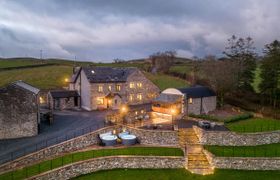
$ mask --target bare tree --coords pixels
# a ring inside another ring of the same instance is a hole
[[[148,61],[151,65],[151,71],[154,72],[158,72],[167,73],[174,62],[175,57],[176,53],[175,51],[166,51],[164,52],[158,52],[152,55],[150,55],[149,59],[148,57]]]

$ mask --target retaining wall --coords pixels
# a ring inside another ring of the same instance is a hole
[[[19,158],[10,162],[0,165],[0,174],[17,169],[22,167],[29,166],[36,163],[50,159],[52,159],[55,157],[63,155],[63,154],[83,149],[93,145],[97,145],[99,142],[98,134],[114,130],[121,131],[124,127],[120,126],[111,126],[74,138],[56,145],[51,146],[41,150]],[[140,142],[140,144],[147,145],[174,146],[178,146],[178,136],[177,131],[163,131],[155,130],[157,131],[133,128],[129,127],[125,127],[131,133],[136,135]]]
[[[101,170],[106,170],[118,168],[152,168],[156,169],[161,168],[184,168],[185,162],[184,157],[167,157],[155,156],[151,157],[145,156],[114,156],[112,157],[105,157],[92,159],[76,163],[58,168],[30,178],[29,179],[47,180],[66,179],[70,179],[77,176],[94,172]]]
[[[267,144],[280,143],[280,131],[267,132],[253,133],[237,133],[229,131],[206,131],[196,126],[193,127],[201,143],[205,145],[210,145],[231,146],[253,146]]]

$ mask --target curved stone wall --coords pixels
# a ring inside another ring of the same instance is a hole
[[[161,168],[185,168],[185,162],[184,157],[173,157],[151,156],[153,157],[145,156],[112,156],[109,157],[96,158],[80,162],[58,168],[51,171],[46,172],[30,178],[28,179],[45,180],[68,179],[74,178],[74,177],[94,172],[101,170],[106,170],[118,168],[152,168],[156,169]]]
[[[210,145],[231,146],[254,146],[258,145],[269,144],[280,143],[280,131],[267,132],[253,133],[237,133],[229,131],[206,131],[198,127],[194,126],[193,128],[195,131],[201,143],[205,145]]]

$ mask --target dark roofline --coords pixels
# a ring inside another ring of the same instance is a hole
[[[196,98],[209,97],[216,96],[216,94],[213,90],[208,87],[204,86],[194,86],[192,87],[182,88],[178,88],[179,91],[186,95],[187,98]]]
[[[76,97],[80,97],[80,96],[76,90],[52,90],[48,92],[50,93],[49,94],[54,98],[63,98]]]

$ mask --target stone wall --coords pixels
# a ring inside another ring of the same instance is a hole
[[[193,127],[198,136],[201,143],[205,145],[210,145],[231,146],[253,146],[267,144],[280,143],[280,131],[267,132],[253,133],[237,133],[229,131],[206,131],[196,126]]]
[[[169,168],[167,169],[174,168],[184,168],[185,161],[183,157],[165,157],[155,156],[151,157],[147,156],[115,156],[113,157],[105,157],[92,159],[76,163],[59,168],[30,178],[30,179],[47,180],[66,179],[70,179],[80,175],[86,174],[94,172],[101,170],[107,170],[119,168],[133,168],[131,169],[140,168],[151,168],[156,169]]]
[[[200,114],[207,113],[216,109],[216,104],[217,104],[216,100],[216,96],[212,96],[210,97],[203,97],[202,99],[200,98],[193,98],[192,101],[194,102],[190,103],[189,102],[189,98],[187,99],[188,105],[188,113],[196,114]]]
[[[51,159],[55,157],[59,156],[65,153],[71,152],[83,149],[90,146],[98,144],[99,140],[98,135],[102,133],[111,131],[115,130],[118,132],[125,128],[131,133],[136,135],[142,145],[149,145],[172,146],[178,146],[178,138],[177,131],[163,131],[155,130],[157,131],[139,129],[128,127],[114,126],[110,126],[112,127],[107,127],[72,139],[53,146],[51,146],[41,150],[22,157],[10,162],[0,165],[0,174],[9,171],[16,169],[20,167],[28,166],[39,162],[43,160]]]
[[[209,159],[210,164],[216,168],[225,169],[233,169],[252,170],[280,170],[280,158],[278,157],[271,157],[267,158],[263,157],[217,157],[211,153],[204,149],[204,153],[206,154],[208,161]]]
[[[27,137],[37,135],[38,131],[38,99],[36,95],[31,92],[13,84],[12,84],[3,89],[0,92],[0,139],[18,138],[23,137]]]
[[[248,157],[250,158],[242,157],[216,157],[214,158],[213,159],[213,163],[216,168],[225,169],[234,169],[253,170],[280,170],[280,158],[272,157],[274,158],[258,158]]]

